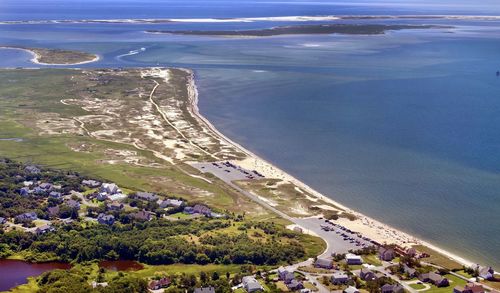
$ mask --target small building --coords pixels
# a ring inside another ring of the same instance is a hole
[[[333,274],[331,278],[331,282],[335,285],[346,284],[350,279],[348,275],[346,273],[342,272],[337,272]]]
[[[37,235],[41,235],[50,232],[55,231],[55,228],[50,225],[44,225],[37,228],[36,228],[35,232]]]
[[[485,290],[482,285],[475,283],[467,283],[464,287],[458,286],[454,287],[453,292],[454,293],[485,293]]]
[[[28,187],[33,186],[34,182],[32,181],[24,181],[23,183],[24,187]]]
[[[158,280],[154,280],[152,281],[148,284],[148,288],[151,290],[157,290],[161,289],[166,288],[169,286],[170,286],[171,282],[169,278],[168,278],[165,277]]]
[[[97,194],[96,199],[99,201],[104,201],[108,199],[108,194],[105,192],[101,192]]]
[[[299,290],[304,289],[304,287],[303,283],[295,279],[294,278],[291,282],[287,283],[286,284],[287,288],[291,291],[295,291]]]
[[[342,293],[359,293],[359,291],[356,287],[350,286],[348,287],[342,291],[344,292]]]
[[[194,214],[195,213],[201,214],[207,216],[211,216],[211,209],[204,205],[198,204],[193,207]]]
[[[132,216],[135,220],[142,221],[150,221],[152,218],[152,213],[144,210],[137,212],[131,214],[131,218]]]
[[[110,195],[114,194],[119,192],[119,189],[117,185],[113,183],[103,183],[101,186],[100,191],[104,193],[106,193]]]
[[[91,188],[96,188],[100,186],[101,186],[101,182],[93,180],[84,180],[83,179],[82,184]]]
[[[161,201],[159,203],[160,208],[172,207],[177,208],[181,207],[184,203],[182,200],[172,199],[169,199]]]
[[[24,169],[25,172],[32,174],[37,174],[41,172],[41,171],[37,166],[31,165],[27,165]]]
[[[80,202],[76,201],[76,200],[71,199],[67,201],[66,202],[65,204],[69,207],[73,209],[79,210],[80,208]]]
[[[49,193],[49,197],[56,199],[58,199],[62,198],[62,194],[60,192],[52,191]]]
[[[34,212],[27,212],[22,214],[21,214],[15,217],[15,219],[19,222],[30,222],[38,219],[36,213]]]
[[[404,272],[409,276],[407,277],[413,278],[417,276],[417,272],[416,269],[412,268],[411,268],[407,265],[406,264],[403,266]]]
[[[60,210],[59,206],[55,206],[53,207],[49,207],[47,208],[47,212],[49,216],[49,217],[54,218],[58,217],[59,215]]]
[[[192,207],[185,207],[183,211],[184,213],[189,214],[194,214],[194,208]]]
[[[392,248],[388,248],[380,247],[379,249],[378,256],[379,254],[379,259],[385,261],[392,261],[395,257],[395,250]]]
[[[6,223],[7,221],[4,217],[0,217],[0,225],[2,225]]]
[[[26,197],[30,195],[30,193],[31,193],[29,188],[27,187],[23,187],[19,190],[19,194],[24,197]]]
[[[156,201],[158,200],[158,196],[153,193],[145,192],[137,192],[136,195],[137,198],[142,200],[149,201]]]
[[[199,288],[195,288],[194,293],[215,293],[215,288],[213,287],[203,287]]]
[[[53,189],[53,185],[50,183],[42,183],[38,186],[41,188],[46,190],[50,190]]]
[[[318,258],[314,264],[315,267],[318,268],[329,269],[333,269],[333,261],[331,260],[322,258]]]
[[[483,268],[479,268],[479,272],[478,276],[486,280],[490,280],[494,279],[494,271],[492,267],[481,267]]]
[[[361,265],[363,262],[362,257],[351,253],[347,253],[345,257],[346,263],[349,265]]]
[[[97,219],[98,223],[106,225],[113,225],[115,221],[115,219],[113,215],[107,215],[102,213],[100,214],[99,214]]]
[[[375,273],[369,269],[367,268],[362,268],[360,271],[360,278],[365,281],[373,281],[377,279],[377,277]]]
[[[35,193],[37,195],[43,195],[47,194],[47,190],[44,189],[38,186],[33,189],[33,193]]]
[[[246,276],[242,278],[242,283],[245,290],[249,293],[261,291],[263,291],[263,288],[259,282],[252,276]]]
[[[445,287],[449,286],[449,282],[448,279],[444,278],[440,275],[434,272],[430,272],[428,273],[420,274],[418,278],[419,278],[420,281],[428,283],[431,283],[438,287]]]
[[[123,209],[124,207],[125,206],[121,203],[117,202],[113,202],[107,205],[107,206],[109,210],[115,211],[119,211]]]
[[[399,284],[386,284],[381,287],[381,293],[404,293],[405,291],[403,287]]]

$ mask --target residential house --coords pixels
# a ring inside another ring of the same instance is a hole
[[[105,192],[101,192],[97,194],[96,199],[99,201],[104,201],[108,199],[108,194]]]
[[[117,185],[113,183],[103,183],[101,186],[100,191],[104,193],[106,193],[111,195],[119,192],[119,189]]]
[[[80,202],[79,202],[75,200],[71,199],[67,201],[66,202],[65,204],[69,207],[73,209],[75,209],[79,210],[80,208]]]
[[[45,225],[38,227],[35,231],[35,232],[37,235],[41,235],[50,232],[55,231],[55,228],[50,225]]]
[[[4,217],[0,217],[0,225],[5,224],[7,221]]]
[[[482,285],[475,283],[467,283],[464,287],[458,286],[454,287],[453,292],[454,293],[485,293],[485,290]]]
[[[347,253],[345,257],[346,263],[349,265],[361,265],[363,262],[362,257],[351,253]]]
[[[284,281],[285,284],[287,284],[291,282],[295,277],[293,272],[287,270],[282,266],[278,268],[278,276],[280,280]]]
[[[182,200],[172,199],[168,199],[159,202],[159,206],[162,208],[171,207],[177,208],[181,207],[184,203]]]
[[[99,214],[97,219],[98,223],[108,225],[113,225],[115,221],[115,219],[113,215],[107,215],[102,213],[100,214]]]
[[[377,279],[377,278],[376,274],[369,269],[367,268],[362,268],[360,271],[360,278],[365,281],[373,281]]]
[[[183,211],[184,213],[189,214],[194,214],[194,208],[192,207],[185,207]]]
[[[490,280],[494,279],[494,271],[492,267],[481,267],[483,268],[479,268],[479,277],[482,278],[486,280]]]
[[[62,194],[60,192],[52,191],[49,193],[49,197],[56,199],[60,199],[62,196]]]
[[[291,291],[295,291],[299,290],[304,289],[304,287],[303,283],[295,279],[294,278],[291,282],[286,284],[287,288]]]
[[[124,207],[125,206],[121,203],[117,202],[113,202],[107,205],[107,206],[109,210],[115,211],[119,211],[123,209]]]
[[[30,193],[31,193],[29,188],[27,187],[23,187],[19,190],[19,194],[24,197],[26,197],[30,195]]]
[[[42,183],[38,186],[41,188],[47,190],[51,190],[53,189],[53,185],[50,183]]]
[[[150,221],[152,218],[152,213],[144,210],[137,212],[131,214],[131,216],[135,219],[139,221]]]
[[[23,183],[24,187],[29,187],[33,185],[35,183],[32,181],[24,181]]]
[[[101,186],[101,182],[93,180],[84,180],[83,179],[82,184],[91,188],[96,188],[100,186]]]
[[[198,204],[193,207],[194,213],[203,214],[201,215],[210,216],[211,214],[211,210],[207,206],[199,204]]]
[[[448,279],[444,278],[440,275],[434,272],[430,272],[428,273],[420,274],[418,278],[419,278],[420,281],[428,283],[431,283],[438,287],[445,287],[449,286],[449,282]]]
[[[334,265],[332,260],[322,258],[318,258],[314,264],[314,265],[316,268],[333,269]]]
[[[154,280],[152,281],[148,284],[148,288],[151,290],[158,290],[163,288],[167,288],[171,283],[170,279],[166,277],[165,277],[158,280]]]
[[[263,288],[259,282],[252,276],[246,276],[242,278],[242,281],[244,289],[249,293],[261,291],[263,291]]]
[[[406,264],[403,266],[404,272],[409,276],[407,277],[413,278],[417,276],[417,272],[416,269],[412,268],[411,268],[407,265]]]
[[[15,217],[15,219],[19,222],[30,222],[38,219],[36,213],[32,212],[27,212],[22,214],[21,214]]]
[[[33,193],[34,193],[38,195],[43,195],[47,194],[47,190],[44,189],[39,186],[38,186],[33,189]]]
[[[213,287],[204,287],[200,288],[195,288],[194,293],[215,293],[215,288]]]
[[[405,291],[403,287],[399,284],[386,284],[381,287],[381,293],[404,293]]]
[[[56,206],[52,207],[48,207],[47,211],[50,218],[55,218],[59,216],[60,208],[59,206]]]
[[[348,275],[346,273],[342,272],[335,272],[331,278],[331,282],[335,285],[346,284],[349,280],[350,279]]]
[[[347,288],[343,290],[343,293],[359,293],[359,290],[356,288],[352,286],[351,286],[347,287]]]
[[[380,246],[378,256],[379,254],[379,259],[385,261],[392,261],[395,257],[395,252],[393,248],[387,248],[381,247]]]
[[[41,172],[41,170],[37,167],[33,165],[30,165],[26,166],[24,170],[29,173],[33,174],[37,174]]]
[[[142,200],[151,201],[156,201],[158,200],[158,196],[153,193],[145,192],[137,192],[136,195],[137,198]]]

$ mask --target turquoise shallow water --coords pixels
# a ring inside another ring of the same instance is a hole
[[[98,53],[104,58],[98,63],[84,66],[149,66],[153,65],[190,67],[196,71],[201,111],[225,134],[334,199],[394,226],[476,261],[500,267],[500,82],[495,74],[500,68],[500,27],[498,22],[459,22],[460,28],[452,29],[391,32],[382,36],[290,36],[256,39],[230,39],[148,35],[141,31],[150,28],[197,28],[201,24],[165,25],[0,25],[0,41],[6,44],[80,49]],[[0,67],[33,66],[27,60],[31,55],[21,52],[0,50]],[[278,25],[274,23],[209,25],[216,28],[260,27]],[[139,54],[117,57],[145,46],[146,51]],[[255,16],[261,12],[257,9],[245,13]],[[307,9],[325,9],[320,6]]]

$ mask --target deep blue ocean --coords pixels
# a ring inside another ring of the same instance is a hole
[[[176,66],[193,68],[196,73],[202,113],[226,135],[341,203],[475,261],[500,267],[500,78],[495,74],[500,68],[500,21],[460,20],[416,20],[364,21],[360,23],[406,23],[451,25],[455,27],[429,30],[407,30],[372,36],[320,35],[312,36],[287,36],[245,39],[144,34],[145,29],[246,29],[295,24],[291,22],[212,23],[132,24],[74,24],[0,25],[0,44],[76,49],[99,53],[103,59],[91,67],[120,66]],[[423,14],[500,15],[500,3],[496,1],[370,1],[140,1],[22,1],[0,0],[0,21],[15,20],[152,18],[215,18],[307,15],[382,15]],[[32,66],[27,53],[0,49],[0,67]],[[117,57],[142,47],[147,50],[139,54]]]

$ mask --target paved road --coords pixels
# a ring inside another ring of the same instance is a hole
[[[349,240],[345,241],[341,233],[348,234],[349,236],[362,243],[371,244],[368,242],[358,237],[357,235],[348,233],[337,228],[332,231],[326,231],[321,228],[321,225],[329,225],[324,220],[317,218],[295,218],[288,215],[270,205],[255,195],[241,188],[232,182],[235,180],[241,180],[248,179],[249,173],[253,177],[259,177],[250,171],[236,167],[236,168],[226,166],[221,162],[214,163],[194,163],[190,165],[204,173],[211,173],[244,195],[271,211],[299,226],[302,227],[305,232],[311,232],[325,240],[327,244],[327,249],[318,257],[329,257],[333,253],[345,253],[352,249],[358,249],[362,246],[356,246],[356,243],[351,243]],[[333,229],[334,225],[330,225]],[[340,231],[337,235],[336,231]]]

